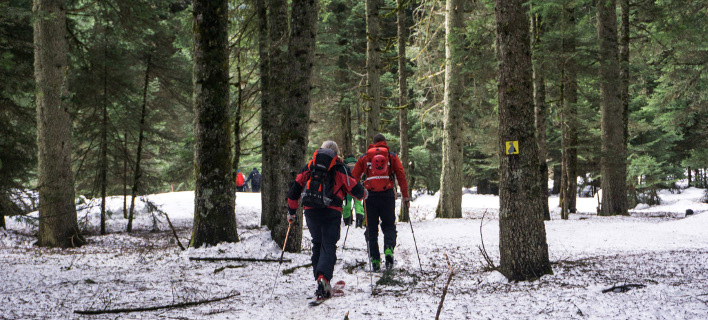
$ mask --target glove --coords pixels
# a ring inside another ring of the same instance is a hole
[[[292,223],[296,221],[297,219],[297,215],[295,214],[289,214],[288,213],[287,218],[288,223]]]
[[[402,200],[404,205],[408,208],[410,208],[410,198],[408,197],[403,197]]]
[[[349,217],[344,218],[344,223],[346,226],[350,226],[352,224],[353,218],[351,214],[350,213]]]

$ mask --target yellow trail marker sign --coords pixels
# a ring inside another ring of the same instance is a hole
[[[512,155],[519,154],[519,152],[518,141],[506,141],[505,146],[506,144],[505,151],[507,155]]]

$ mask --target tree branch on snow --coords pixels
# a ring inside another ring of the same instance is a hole
[[[483,222],[487,212],[487,210],[485,210],[481,219],[480,224],[480,230],[481,246],[478,246],[478,250],[479,249],[481,254],[484,259],[486,264],[484,270],[487,271],[497,270],[498,268],[499,267],[494,264],[494,262],[489,255],[486,250],[483,239],[483,230],[482,232]]]
[[[634,288],[642,288],[646,287],[645,285],[641,284],[626,284],[624,285],[616,286],[603,290],[602,293],[606,293],[611,292],[621,293],[626,292]]]
[[[91,315],[113,313],[121,313],[134,312],[151,311],[163,309],[180,308],[188,307],[202,304],[220,301],[228,299],[241,294],[239,293],[234,293],[223,297],[201,300],[197,301],[176,303],[167,305],[147,307],[127,308],[112,309],[96,310],[74,310],[74,313],[78,314],[87,315]]]
[[[445,287],[444,287],[442,296],[438,307],[437,312],[435,319],[438,320],[441,313],[446,294],[447,294],[448,288],[453,276],[454,272],[451,266],[447,253],[444,253],[450,271]]]
[[[194,261],[207,261],[211,262],[218,261],[234,261],[257,262],[278,262],[281,260],[275,259],[270,259],[266,258],[262,259],[256,258],[231,257],[190,257],[189,260]],[[291,262],[291,259],[283,259],[282,262]]]

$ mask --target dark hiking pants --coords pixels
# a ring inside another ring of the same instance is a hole
[[[325,208],[323,209],[309,209],[304,212],[308,228],[312,238],[312,255],[311,259],[313,268],[313,273],[316,280],[319,273],[322,274],[328,281],[332,279],[334,266],[336,261],[336,244],[340,237],[341,213],[333,209]]]
[[[395,196],[393,188],[382,192],[369,192],[369,196],[365,201],[365,206],[367,218],[367,226],[365,234],[367,238],[370,252],[370,258],[381,261],[381,258],[378,243],[378,228],[380,220],[384,241],[384,250],[390,248],[393,250],[396,244],[397,233],[395,223]]]

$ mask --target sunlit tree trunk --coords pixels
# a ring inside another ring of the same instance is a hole
[[[461,218],[462,178],[462,154],[463,142],[462,131],[463,105],[461,100],[464,89],[462,70],[463,57],[465,52],[464,41],[464,13],[463,0],[447,0],[446,5],[446,23],[445,94],[442,158],[442,169],[440,181],[441,186],[439,203],[436,216],[444,218]]]
[[[628,209],[626,181],[627,177],[625,134],[623,111],[621,99],[618,52],[616,6],[616,0],[597,0],[597,27],[599,46],[599,62],[601,90],[601,130],[602,134],[601,145],[602,200],[600,215],[628,215]]]
[[[235,183],[232,173],[232,161],[231,120],[229,116],[229,99],[228,44],[227,32],[228,28],[228,0],[194,0],[193,5],[193,17],[194,69],[193,73],[195,122],[195,204],[193,229],[190,247],[200,247],[204,245],[215,245],[221,242],[239,242],[235,217]]]
[[[523,0],[496,0],[495,12],[497,32],[498,79],[500,176],[500,211],[499,215],[500,237],[500,271],[510,280],[524,280],[535,279],[552,272],[549,259],[540,193],[542,179],[539,168],[539,151],[535,133],[532,79],[532,66],[530,52],[529,21]],[[518,141],[518,154],[507,154],[506,141]]]

